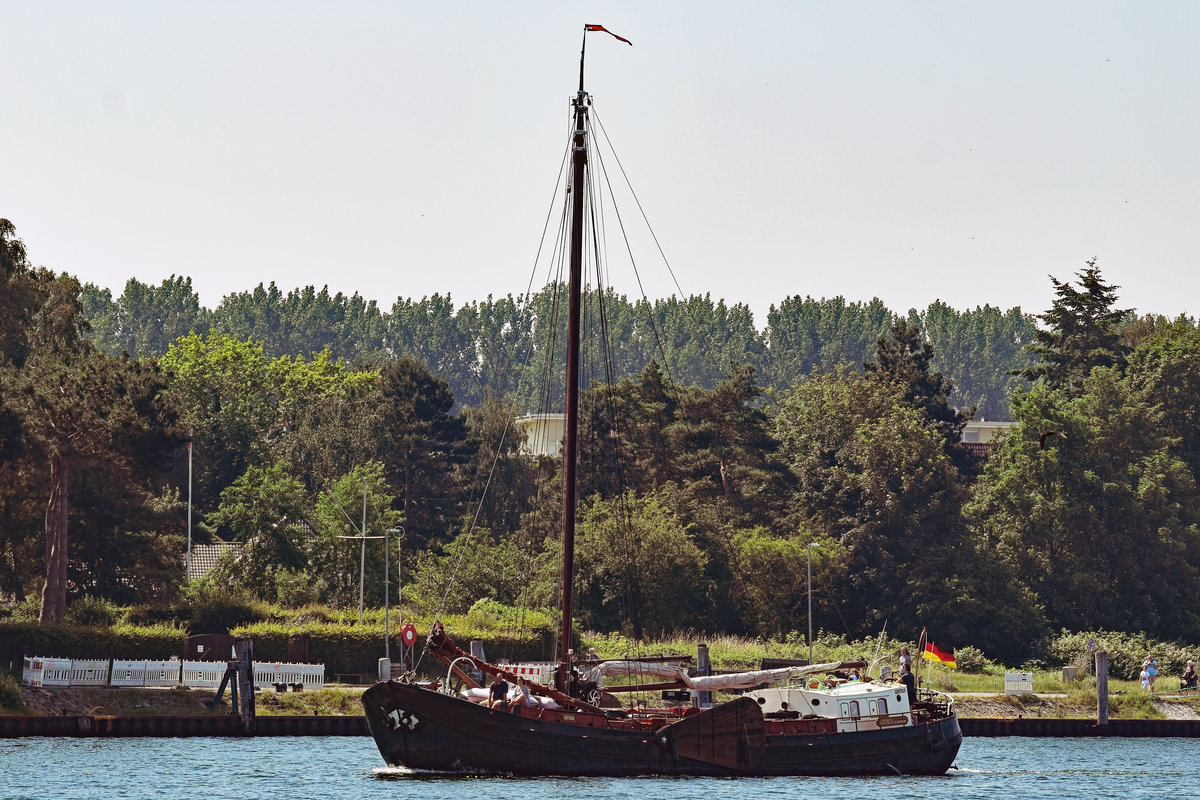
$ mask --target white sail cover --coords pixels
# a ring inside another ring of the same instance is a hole
[[[687,688],[698,691],[712,691],[736,689],[748,689],[765,684],[776,683],[814,673],[826,673],[840,668],[844,662],[839,661],[813,665],[704,676],[689,676],[683,667],[672,664],[616,660],[606,661],[587,671],[586,679],[603,685],[603,677],[645,677],[680,681]]]

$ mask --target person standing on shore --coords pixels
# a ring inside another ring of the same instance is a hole
[[[1193,661],[1189,659],[1186,663],[1186,666],[1181,678],[1181,688],[1188,689],[1192,689],[1197,688],[1198,682],[1198,676]]]
[[[1140,688],[1144,691],[1150,691],[1150,685],[1148,669],[1149,663],[1147,660],[1143,665],[1140,673],[1139,674],[1139,682]]]
[[[1149,679],[1149,690],[1154,693],[1156,680],[1158,673],[1158,666],[1156,658],[1151,657],[1147,666],[1147,671]]]

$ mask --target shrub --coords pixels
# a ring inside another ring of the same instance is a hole
[[[0,672],[0,709],[11,711],[20,711],[23,705],[20,683],[16,678],[6,672]]]
[[[35,595],[30,595],[24,599],[10,604],[0,605],[0,618],[14,622],[37,622],[40,616],[40,599]]]
[[[168,625],[140,627],[122,623],[110,628],[88,628],[69,625],[47,626],[26,622],[22,623],[4,622],[0,624],[0,649],[7,648],[33,656],[74,658],[164,659],[182,655],[185,647],[183,631]]]
[[[122,621],[126,614],[125,610],[106,598],[83,596],[72,602],[66,611],[66,621],[72,624],[83,627],[111,627]]]
[[[969,645],[955,648],[955,658],[958,669],[964,672],[970,672],[977,673],[986,671],[996,665],[984,655],[983,651],[973,646]]]
[[[190,617],[190,608],[181,605],[166,603],[153,603],[151,604],[133,606],[127,611],[126,618],[128,623],[138,626],[152,626],[166,624],[182,626]]]
[[[1109,661],[1110,676],[1127,680],[1136,680],[1144,659],[1153,656],[1159,661],[1159,676],[1180,675],[1191,651],[1173,642],[1151,640],[1145,633],[1129,633],[1108,631],[1082,632],[1075,633],[1064,631],[1050,641],[1046,649],[1053,668],[1063,664],[1078,666],[1081,674],[1091,674],[1095,650],[1089,648],[1089,643],[1094,643],[1094,648],[1107,650]]]
[[[271,615],[270,608],[255,598],[243,588],[219,585],[215,582],[203,581],[187,585],[184,591],[183,602],[191,606],[187,626],[188,634],[230,633],[234,628],[268,620]]]
[[[275,575],[275,590],[277,602],[286,607],[296,608],[317,603],[322,595],[327,594],[328,586],[324,579],[314,578],[305,571],[280,570]]]

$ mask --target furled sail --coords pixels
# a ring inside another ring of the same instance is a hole
[[[777,683],[815,673],[826,673],[834,671],[849,663],[857,664],[862,662],[831,662],[819,664],[704,676],[689,676],[685,668],[678,665],[621,660],[603,661],[585,673],[586,679],[603,685],[603,678],[653,678],[678,681],[687,688],[698,691],[711,691],[754,688],[763,684]]]

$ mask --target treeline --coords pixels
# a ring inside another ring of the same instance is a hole
[[[526,298],[505,297],[454,305],[449,295],[397,300],[385,311],[374,302],[309,286],[284,293],[273,284],[226,296],[213,311],[202,307],[189,278],[173,276],[154,287],[130,278],[120,298],[89,283],[80,296],[91,340],[109,355],[161,357],[180,336],[220,334],[261,343],[267,357],[328,354],[351,364],[378,364],[404,355],[422,362],[446,382],[459,405],[478,408],[488,396],[502,398],[527,411],[562,403],[556,387],[547,398],[543,378],[548,361],[561,363],[566,316],[555,312],[564,287],[552,284]],[[828,371],[846,363],[857,369],[873,355],[876,341],[901,317],[921,329],[935,350],[933,367],[949,377],[956,388],[950,402],[993,420],[1008,418],[1008,397],[1017,380],[1010,373],[1032,363],[1025,346],[1033,342],[1037,320],[1015,308],[1006,312],[988,305],[960,313],[939,301],[901,316],[876,299],[866,303],[792,296],[772,307],[761,332],[745,304],[727,305],[708,296],[647,301],[607,292],[601,297],[589,292],[584,311],[585,328],[604,329],[604,335],[584,336],[584,363],[593,370],[590,377],[604,382],[635,377],[654,360],[675,383],[713,388],[731,361],[753,367],[764,387],[783,391],[815,371]]]
[[[1032,332],[1007,402],[1016,424],[984,464],[958,443],[967,417],[930,341],[935,319],[958,331],[951,312],[897,319],[877,309],[886,327],[864,351],[861,370],[795,327],[790,377],[767,394],[760,369],[733,354],[788,338],[776,323],[757,339],[745,311],[695,300],[661,309],[713,309],[706,338],[675,333],[665,312],[652,335],[668,356],[622,379],[611,363],[636,340],[634,322],[615,313],[620,298],[605,298],[609,350],[591,352],[597,377],[584,394],[576,596],[581,625],[653,636],[680,629],[776,636],[805,629],[807,562],[812,559],[815,626],[860,638],[880,630],[906,637],[926,626],[940,639],[973,644],[1006,663],[1020,663],[1050,632],[1062,629],[1144,631],[1156,637],[1200,642],[1200,619],[1193,600],[1199,590],[1200,332],[1192,321],[1134,317],[1091,263],[1070,283],[1054,282],[1052,305]],[[105,326],[77,280],[30,266],[23,245],[6,221],[0,228],[0,592],[13,601],[40,591],[40,619],[57,623],[71,598],[104,597],[120,603],[171,604],[182,588],[189,484],[198,541],[214,537],[241,543],[239,554],[220,563],[206,591],[245,591],[271,602],[352,607],[358,603],[362,543],[351,539],[361,526],[400,545],[405,601],[432,617],[492,601],[537,609],[556,605],[562,467],[556,459],[525,456],[512,421],[529,407],[510,392],[481,390],[478,403],[461,402],[443,375],[446,349],[433,346],[449,325],[407,334],[410,347],[429,347],[429,363],[403,348],[368,358],[269,352],[264,341],[211,324],[206,331],[175,329],[161,356],[148,356],[149,340],[114,354],[96,344]],[[519,372],[562,341],[501,324],[460,374],[498,380],[496,364]],[[366,541],[365,601],[383,605],[383,542]],[[719,338],[715,319],[745,319],[745,335]],[[559,318],[548,299],[540,317],[543,331],[556,330]],[[532,356],[509,356],[523,336],[537,345]],[[116,314],[128,335],[142,311]],[[853,327],[831,307],[825,325]],[[781,376],[784,364],[773,354],[768,368]],[[446,302],[442,319],[460,317]],[[705,366],[714,351],[725,365]]]

